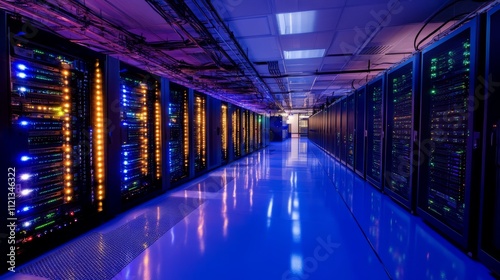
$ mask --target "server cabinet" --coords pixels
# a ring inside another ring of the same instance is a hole
[[[253,152],[255,149],[255,113],[250,111],[249,112],[249,152]]]
[[[497,7],[489,11],[487,15],[486,74],[480,82],[482,86],[485,103],[485,118],[483,130],[483,163],[481,189],[481,205],[479,247],[478,256],[496,275],[500,275],[500,109],[500,99],[498,95],[500,88],[500,66],[497,64],[500,59],[500,54],[497,52],[500,47],[500,7]]]
[[[221,160],[223,163],[227,163],[229,159],[229,108],[227,103],[222,103],[221,106],[221,116],[220,129],[221,151]]]
[[[190,155],[189,134],[189,121],[190,123],[188,105],[188,89],[185,87],[174,83],[170,83],[169,106],[168,110],[169,120],[168,128],[170,131],[170,138],[168,139],[169,159],[169,175],[171,184],[176,184],[181,180],[188,177],[190,168],[189,159]]]
[[[331,131],[331,135],[329,136],[331,145],[330,150],[332,156],[335,156],[336,150],[336,145],[337,147],[336,141],[337,137],[336,132],[337,134],[336,123],[336,109],[335,104],[331,104],[333,105],[330,105],[330,116],[331,120],[330,121]]]
[[[259,114],[258,116],[257,114],[257,130],[256,128],[257,136],[257,148],[259,149],[263,147],[263,136],[262,132],[263,124],[263,116]]]
[[[387,77],[386,122],[386,127],[385,148],[386,154],[384,178],[384,190],[390,196],[408,209],[413,212],[415,208],[416,188],[416,181],[418,173],[417,147],[415,141],[418,134],[416,130],[418,126],[419,106],[418,108],[419,97],[420,55],[417,54],[409,60],[388,72]]]
[[[240,115],[241,117],[240,109],[237,107],[233,107],[233,109],[231,118],[232,126],[231,124],[232,129],[232,133],[233,153],[235,159],[241,157],[241,134],[242,136],[241,129],[241,120]]]
[[[193,120],[192,124],[193,128],[193,139],[194,173],[196,174],[207,169],[207,121],[206,123],[207,117],[206,111],[207,109],[207,99],[206,95],[198,92],[194,92],[193,115]]]
[[[270,117],[266,115],[264,115],[263,118],[263,146],[266,147],[269,145],[270,139]]]
[[[120,68],[120,91],[121,95],[120,102],[120,138],[121,148],[119,165],[120,165],[120,191],[123,202],[127,202],[156,190],[161,189],[161,120],[160,99],[159,92],[160,90],[158,81],[149,74],[127,65],[122,64]]]
[[[332,130],[332,109],[331,105],[326,108],[326,120],[325,118],[326,126],[326,141],[324,149],[330,154],[332,153],[332,148],[333,146],[332,141],[333,143]]]
[[[422,218],[433,225],[445,235],[470,252],[472,248],[474,226],[471,222],[477,205],[474,203],[479,183],[477,175],[480,174],[479,145],[479,135],[477,131],[481,129],[482,114],[480,104],[474,100],[475,84],[478,74],[477,46],[479,33],[476,18],[422,53],[421,92],[420,153],[420,164],[418,186],[418,198],[417,209]]]
[[[335,122],[336,137],[335,146],[335,156],[337,160],[340,160],[341,158],[342,135],[341,116],[341,104],[340,102],[336,102],[335,104],[334,102]]]
[[[340,159],[343,164],[346,164],[347,138],[347,133],[348,135],[347,128],[347,118],[348,114],[347,109],[347,98],[344,97],[340,102],[341,112],[341,134]]]
[[[355,94],[352,94],[347,97],[347,134],[346,157],[346,163],[348,167],[352,170],[354,170],[355,152],[355,143],[354,139],[355,129]]]
[[[366,139],[365,135],[366,129],[365,125],[366,107],[366,98],[365,87],[362,87],[355,92],[355,101],[356,105],[355,112],[355,172],[364,179],[365,177],[365,163]]]
[[[221,100],[208,96],[207,97],[207,108],[206,115],[209,116],[206,120],[207,138],[206,148],[207,152],[206,156],[207,160],[207,170],[213,169],[219,166],[224,162],[225,162],[223,152],[224,152],[223,145],[223,114],[224,104],[227,111],[227,106]],[[227,125],[227,121],[225,124]],[[227,146],[227,140],[226,143]],[[226,151],[227,154],[227,148]]]
[[[245,155],[249,153],[249,136],[248,121],[248,110],[244,109],[242,109],[241,118],[241,131],[242,135],[241,137],[242,141],[241,143],[242,147],[241,149],[244,154]]]
[[[57,242],[60,237],[64,237],[79,224],[90,222],[98,212],[103,211],[106,183],[104,175],[103,146],[107,142],[103,137],[104,126],[101,66],[103,58],[54,35],[38,30],[36,37],[25,37],[30,24],[11,19],[2,12],[1,33],[17,35],[2,37],[1,58],[3,68],[0,74],[2,85],[0,110],[2,115],[1,129],[4,140],[2,151],[9,155],[1,160],[6,164],[7,186],[3,187],[6,200],[7,220],[15,225],[15,245],[12,244],[19,263],[36,247],[40,248]]]
[[[384,102],[384,84],[385,80],[383,75],[370,82],[366,87],[366,108],[367,114],[366,116],[367,120],[366,125],[367,131],[366,170],[366,179],[378,189],[382,189],[383,150],[384,126],[383,122]]]

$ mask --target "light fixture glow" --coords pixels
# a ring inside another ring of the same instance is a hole
[[[317,12],[315,11],[303,11],[305,12],[283,13],[276,15],[280,33],[282,35],[295,34],[308,33],[313,32],[316,20],[316,16]]]
[[[325,53],[325,49],[312,49],[310,50],[306,50],[288,51],[284,51],[284,58],[287,59],[297,59],[316,58],[323,57]]]

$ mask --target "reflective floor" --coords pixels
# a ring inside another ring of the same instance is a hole
[[[280,143],[273,143],[267,148],[217,170],[123,214],[113,220],[17,269],[17,273],[7,275],[9,279],[257,279],[492,279],[485,267],[468,257],[432,230],[417,217],[411,215],[305,139],[293,139]]]

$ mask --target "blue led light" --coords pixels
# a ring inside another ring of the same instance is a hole
[[[17,74],[18,77],[23,79],[26,78],[27,75],[24,73],[21,72]]]
[[[20,175],[20,179],[21,181],[25,181],[29,179],[31,176],[31,174],[27,173]]]
[[[30,209],[30,207],[26,206],[21,210],[24,212],[31,210]]]
[[[19,70],[23,71],[27,69],[26,65],[22,64],[18,64],[17,67]]]
[[[128,170],[125,169],[124,172],[126,175],[128,172]]]
[[[128,161],[124,161],[124,163],[123,161],[124,165],[128,165]]]
[[[28,125],[28,121],[22,121],[21,120],[20,125],[24,126]]]
[[[21,161],[25,162],[31,159],[31,157],[27,156],[22,156],[21,159]]]
[[[127,156],[128,156],[128,152],[124,152],[124,155]]]
[[[125,126],[129,125],[125,122],[122,124]]]
[[[31,226],[31,222],[26,222],[22,224],[24,225],[22,226],[26,227],[26,228]]]
[[[123,93],[127,93],[127,90],[125,89],[122,90]],[[125,95],[124,94],[124,96],[125,96]]]
[[[128,179],[128,177],[125,177],[124,180],[127,181]]]
[[[28,90],[24,87],[20,87],[19,90],[21,92],[25,92]]]

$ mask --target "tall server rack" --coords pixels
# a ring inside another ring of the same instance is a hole
[[[122,65],[120,73],[120,141],[121,145],[120,160],[120,165],[121,185],[120,190],[122,198],[125,202],[129,201],[161,188],[161,118],[159,89],[159,83],[147,73],[141,71],[130,66]]]
[[[348,167],[352,170],[354,170],[355,148],[354,133],[355,135],[355,94],[352,94],[347,97],[347,134],[346,157],[346,163]]]
[[[255,113],[249,111],[249,152],[253,152],[255,149]]]
[[[194,148],[193,152],[194,160],[194,170],[195,174],[200,172],[206,170],[207,166],[207,122],[206,124],[207,116],[207,97],[203,94],[196,92],[194,93],[193,116],[193,122],[192,120],[193,128],[193,142]]]
[[[486,66],[486,74],[483,79],[485,107],[485,118],[483,130],[483,163],[481,189],[481,205],[479,247],[478,254],[480,259],[493,271],[500,276],[500,112],[498,109],[500,105],[500,99],[498,95],[500,88],[500,67],[497,62],[500,61],[500,55],[497,50],[500,46],[500,6],[497,7],[489,11],[487,15]]]
[[[229,159],[229,108],[227,103],[222,103],[221,108],[221,121],[220,126],[221,148],[221,159],[223,163],[227,163]]]
[[[336,125],[336,115],[335,106],[333,103],[329,108],[329,116],[330,120],[331,134],[329,135],[330,143],[330,152],[333,157],[335,155],[336,141],[337,138],[336,133],[337,130]]]
[[[242,136],[241,129],[241,112],[239,108],[234,106],[233,105],[233,110],[231,116],[231,120],[232,126],[231,124],[232,132],[233,154],[233,155],[235,159],[241,157],[241,134]]]
[[[473,186],[480,184],[477,176],[480,172],[480,161],[476,158],[480,155],[478,130],[482,127],[482,112],[480,106],[475,110],[474,94],[478,73],[478,35],[479,37],[477,18],[422,52],[421,93],[420,152],[420,160],[417,209],[422,218],[436,227],[445,235],[470,252],[474,250],[472,246],[474,225],[472,218],[478,205],[474,205],[478,189]]]
[[[242,143],[241,141],[242,148],[241,148],[245,155],[249,153],[249,138],[248,119],[248,112],[246,109],[242,109],[242,111],[241,116],[242,114],[241,121],[241,127],[242,137],[241,135]]]
[[[190,155],[189,136],[189,127],[188,92],[189,90],[185,87],[174,83],[170,83],[169,106],[168,110],[169,120],[168,128],[170,132],[170,138],[168,139],[169,159],[169,172],[170,182],[174,184],[179,181],[188,177],[190,168],[189,159]]]
[[[356,102],[355,114],[355,172],[364,179],[365,177],[365,155],[366,143],[365,130],[366,103],[366,99],[365,86],[356,90],[355,95],[355,104]]]
[[[366,87],[366,116],[367,120],[366,125],[367,135],[366,142],[367,140],[366,153],[366,179],[377,188],[382,189],[383,150],[383,143],[384,131],[383,116],[384,108],[383,108],[385,76],[381,76],[370,82]]]
[[[2,114],[1,131],[7,133],[10,143],[4,143],[7,155],[2,161],[9,165],[8,172],[8,199],[9,217],[15,218],[15,253],[19,262],[30,255],[32,248],[41,247],[60,241],[74,225],[91,221],[90,217],[102,211],[106,185],[104,176],[103,155],[103,104],[101,86],[101,58],[65,40],[39,30],[36,38],[25,38],[21,35],[2,37],[1,60],[2,101],[1,108]],[[0,15],[2,21],[0,34],[26,34],[26,26],[30,24],[11,19],[3,12]]]
[[[333,107],[331,104],[327,109],[327,116],[328,122],[327,124],[328,128],[327,141],[327,145],[326,150],[327,150],[329,154],[333,155],[334,142],[335,138],[334,121],[335,121],[333,113]]]
[[[418,134],[416,130],[418,128],[419,110],[418,104],[419,98],[420,55],[417,54],[407,61],[393,69],[387,74],[386,125],[385,150],[386,154],[384,178],[383,182],[384,186],[384,191],[390,196],[408,209],[413,212],[415,208],[416,186],[416,181],[418,173],[418,161],[414,161],[417,155],[417,150],[416,141]]]
[[[334,105],[335,123],[335,157],[339,160],[340,160],[341,152],[342,134],[341,127],[341,106],[340,108],[341,103],[337,101]]]
[[[348,114],[347,109],[347,98],[344,97],[340,102],[341,112],[341,134],[340,159],[343,164],[346,164],[346,160],[347,140],[347,120]]]
[[[258,116],[257,114],[257,124],[256,131],[257,135],[256,137],[257,149],[259,149],[263,147],[263,142],[262,138],[263,136],[262,132],[263,124],[263,116],[259,114]]]

